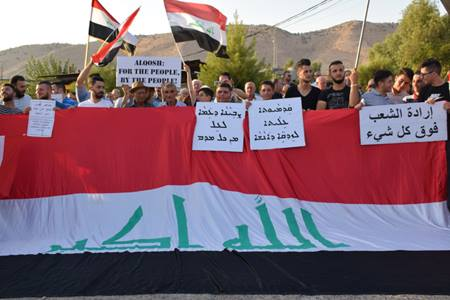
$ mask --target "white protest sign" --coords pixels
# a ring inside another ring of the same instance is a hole
[[[5,136],[0,136],[0,166],[2,165],[4,153],[5,141]]]
[[[250,144],[251,150],[258,150],[284,148],[299,147],[305,146],[305,141],[302,108],[302,103],[300,98],[261,101],[253,101],[249,109]]]
[[[245,103],[223,103],[197,102],[196,111],[196,125],[193,140],[193,150],[208,151],[218,151],[239,152],[243,152],[243,141],[244,137],[243,126],[243,122],[245,115]]]
[[[359,114],[360,120],[360,136],[362,145],[385,144],[416,142],[421,142],[442,141],[447,140],[447,112],[443,109],[444,102],[438,102],[433,105],[422,103],[417,103],[393,105],[388,105],[368,107],[363,107]]]
[[[27,136],[34,137],[51,137],[53,129],[55,116],[55,110],[54,112],[55,104],[55,100],[31,100],[31,110],[29,114]]]
[[[162,84],[167,82],[172,83],[179,87],[181,86],[181,60],[177,57],[138,57],[134,56],[130,57],[126,56],[117,56],[116,81],[116,86],[120,86],[127,85],[131,86],[133,82],[141,81],[146,87],[160,87]]]

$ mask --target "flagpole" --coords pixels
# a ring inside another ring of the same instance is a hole
[[[366,23],[368,12],[369,8],[370,0],[367,0],[367,5],[366,7],[364,19],[362,25],[360,36],[357,53],[355,63],[355,69],[357,69],[359,62],[361,49],[362,47],[362,43],[364,35]]]
[[[85,52],[84,67],[86,67],[88,62],[89,48],[90,38],[89,31],[88,33],[87,43],[86,45]],[[89,22],[91,22],[93,14],[93,0],[91,3],[91,9]],[[89,25],[90,27],[90,24]]]
[[[178,54],[179,54],[183,64],[185,63],[183,56],[179,47],[178,48],[178,44],[175,42],[176,50],[177,48]]]

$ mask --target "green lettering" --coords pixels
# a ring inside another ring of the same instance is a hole
[[[203,248],[203,246],[199,245],[191,245],[189,242],[187,219],[184,204],[185,199],[176,195],[173,195],[173,200],[175,208],[177,222],[178,228],[178,238],[179,240],[178,244],[178,248],[182,249],[185,248]]]
[[[299,248],[304,249],[315,248],[315,246],[312,242],[307,239],[302,235],[299,227],[294,213],[292,208],[288,208],[284,210],[283,211],[283,215],[284,214],[291,233],[299,242],[301,244]]]
[[[324,237],[322,235],[315,224],[311,214],[307,210],[301,209],[301,213],[305,224],[310,234],[318,241],[326,247],[329,248],[336,248],[349,247],[349,245],[342,243],[334,243],[330,241]]]
[[[135,211],[126,224],[122,229],[110,238],[104,241],[101,245],[116,245],[133,244],[137,243],[138,244],[157,244],[153,246],[146,246],[146,248],[170,248],[170,241],[171,241],[170,237],[157,238],[153,239],[141,239],[122,241],[118,241],[122,238],[128,234],[139,222],[143,215],[143,211],[140,205]]]
[[[241,250],[248,249],[256,249],[251,243],[249,237],[248,230],[248,226],[246,225],[239,225],[241,226],[236,226],[238,232],[238,236],[237,238],[226,241],[223,244],[224,248],[231,249]]]

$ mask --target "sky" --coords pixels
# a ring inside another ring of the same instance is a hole
[[[31,44],[63,43],[80,44],[86,43],[90,13],[91,0],[17,0],[9,1],[1,0],[0,5],[3,26],[0,50]],[[310,7],[322,1],[320,0],[276,0],[270,5],[263,5],[268,1],[254,0],[189,0],[196,2],[209,4],[217,8],[228,17],[228,22],[232,22],[236,10],[240,19],[246,24],[260,24],[273,25]],[[141,10],[130,30],[134,34],[145,34],[164,33],[170,31],[162,0],[99,0],[103,5],[119,22],[123,22],[137,7],[141,5]],[[362,20],[367,0],[335,0],[309,14],[288,25],[280,28],[296,33],[319,30],[351,20]],[[402,12],[411,1],[405,0],[371,0],[368,17],[368,21],[375,22],[396,22],[402,17]],[[440,1],[436,1],[442,15],[445,11]],[[11,25],[11,29],[6,28]]]

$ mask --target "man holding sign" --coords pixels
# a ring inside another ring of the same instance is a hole
[[[314,79],[313,76],[313,72],[311,66],[311,61],[308,59],[301,59],[297,64],[296,68],[299,81],[297,86],[291,85],[286,93],[285,98],[293,98],[297,97],[301,98],[302,102],[302,106],[304,110],[315,110],[316,108],[318,99],[321,92],[318,88],[311,85],[311,83]]]
[[[13,85],[6,83],[2,85],[0,94],[3,104],[4,105],[0,105],[0,114],[21,114],[22,112],[21,110],[15,107],[14,98],[16,94],[15,90]]]
[[[260,95],[263,101],[264,100],[272,100],[274,95],[274,91],[275,87],[273,82],[268,80],[264,81],[263,81],[260,86]]]
[[[388,93],[391,91],[393,84],[393,75],[390,71],[386,70],[377,70],[374,75],[374,82],[375,88],[369,91],[362,95],[362,99],[360,103],[355,106],[355,109],[360,109],[364,106],[370,106],[385,105],[396,104],[388,97]]]

